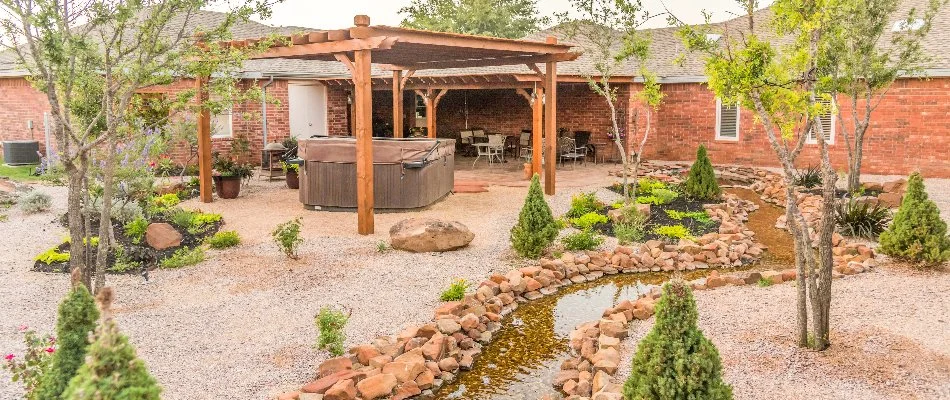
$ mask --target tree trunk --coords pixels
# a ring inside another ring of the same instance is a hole
[[[863,134],[859,134],[855,131],[855,138],[853,155],[849,161],[848,182],[848,188],[849,192],[854,193],[860,190],[861,186],[860,178],[861,172],[863,152]]]
[[[98,293],[105,285],[105,271],[110,253],[113,234],[112,233],[111,212],[114,193],[114,176],[116,152],[110,150],[115,148],[116,144],[116,140],[113,134],[108,143],[108,153],[103,170],[103,191],[101,199],[100,223],[99,228],[99,236],[100,240],[96,260],[94,293]]]
[[[85,224],[82,204],[84,195],[83,184],[85,174],[74,166],[67,166],[66,170],[68,177],[67,214],[68,229],[70,234],[70,270],[79,270],[81,283],[91,290],[92,276],[88,272],[86,268],[85,257],[85,247],[82,239],[85,235],[84,228]]]

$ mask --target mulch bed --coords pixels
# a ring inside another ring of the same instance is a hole
[[[666,210],[672,210],[686,212],[704,211],[704,204],[716,204],[716,201],[702,201],[690,199],[681,195],[669,203],[662,205],[651,205],[650,217],[647,222],[644,229],[644,240],[657,240],[674,243],[678,240],[653,233],[654,229],[661,226],[682,225],[688,229],[694,237],[699,237],[705,234],[718,231],[721,222],[715,221],[705,224],[690,218],[684,218],[677,220],[669,217]],[[608,219],[608,223],[598,224],[592,228],[596,231],[604,235],[613,237],[613,221]],[[598,211],[601,215],[606,215],[613,208],[609,206]],[[620,188],[609,187],[606,189],[616,192]]]

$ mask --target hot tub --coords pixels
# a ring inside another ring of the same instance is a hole
[[[455,141],[450,139],[397,139],[373,138],[374,209],[408,209],[428,206],[448,194],[454,187],[454,163]],[[349,137],[320,137],[300,140],[298,156],[301,160],[299,199],[305,206],[327,208],[357,208],[356,151],[356,139]]]

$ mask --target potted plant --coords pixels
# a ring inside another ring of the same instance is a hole
[[[251,177],[253,172],[249,164],[239,162],[230,156],[222,157],[217,153],[213,154],[212,171],[212,175],[215,185],[217,194],[220,198],[227,199],[232,199],[239,196],[241,184],[243,179]]]
[[[287,187],[291,189],[299,189],[299,165],[294,163],[286,162],[281,162],[282,166],[285,173]]]

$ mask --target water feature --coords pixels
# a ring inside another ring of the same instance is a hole
[[[456,380],[448,384],[437,393],[436,399],[534,400],[546,394],[555,394],[551,382],[562,361],[569,357],[568,335],[577,325],[600,318],[604,310],[625,299],[634,300],[654,285],[659,285],[671,278],[672,273],[644,273],[606,276],[596,281],[567,287],[554,294],[523,305],[505,319],[501,330],[492,342],[485,347],[471,370],[460,374]],[[746,226],[756,232],[756,238],[770,248],[763,258],[764,268],[774,268],[794,262],[792,241],[788,234],[774,227],[776,219],[784,213],[783,209],[762,202],[754,191],[743,189],[726,190],[759,205],[760,209],[750,215]],[[708,269],[681,273],[684,279],[695,279],[708,274]]]

